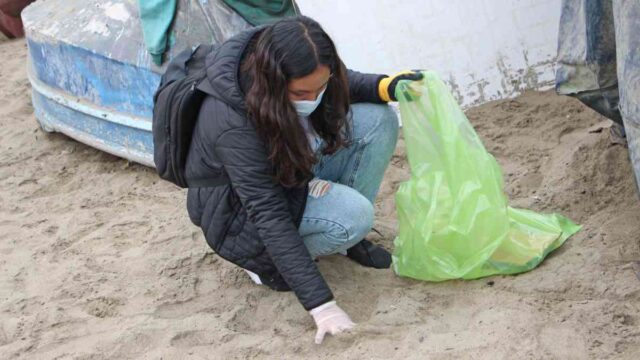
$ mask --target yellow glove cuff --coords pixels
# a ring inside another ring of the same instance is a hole
[[[378,87],[378,92],[379,96],[382,101],[388,102],[392,101],[391,96],[389,92],[389,87],[395,78],[401,75],[414,73],[412,72],[414,71],[406,70],[389,77],[386,77],[380,80]]]
[[[388,91],[389,86],[393,78],[389,77],[385,77],[380,80],[378,88],[378,91],[380,99],[385,102],[390,102],[391,100]]]

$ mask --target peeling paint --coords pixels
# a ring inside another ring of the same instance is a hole
[[[85,27],[85,31],[96,33],[102,35],[106,37],[110,34],[110,31],[106,23],[96,19],[92,19]]]
[[[455,79],[451,73],[449,77],[446,81],[446,82],[449,86],[454,97],[458,103],[463,103],[464,101],[464,97],[461,92],[460,89],[459,85],[456,83]]]
[[[488,100],[485,93],[485,89],[487,85],[489,85],[488,81],[483,79],[475,83],[478,90],[478,93],[477,100],[475,100],[475,103],[479,103],[480,104],[488,101]]]
[[[112,4],[105,5],[104,10],[105,15],[110,18],[122,22],[128,21],[131,15],[123,3],[116,3]]]
[[[505,62],[503,55],[499,53],[497,57],[496,66],[499,71],[501,75],[500,83],[504,94],[509,94],[513,93],[513,85],[510,72]]]
[[[327,0],[323,1],[297,0],[302,12],[318,20],[334,39],[346,64],[353,69],[374,73],[390,73],[405,68],[424,68],[436,71],[451,84],[456,86],[456,97],[464,107],[495,99],[513,96],[528,88],[540,89],[550,85],[554,78],[554,55],[558,45],[557,28],[560,16],[561,0],[528,1],[516,0],[484,1],[453,1],[431,0],[413,1]],[[400,31],[388,31],[387,26],[380,26],[380,20],[388,25],[398,21],[403,24]],[[370,16],[351,17],[346,21],[349,14],[360,13],[363,8]],[[537,64],[549,61],[543,65]]]

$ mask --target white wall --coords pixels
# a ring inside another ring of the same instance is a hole
[[[390,73],[406,69],[434,69],[451,87],[453,92],[461,104],[468,106],[482,103],[490,100],[514,96],[526,89],[546,89],[553,85],[556,49],[561,0],[334,0],[297,0],[302,13],[319,21],[335,41],[341,55],[348,67],[362,71]]]

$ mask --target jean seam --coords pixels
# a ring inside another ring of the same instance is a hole
[[[363,140],[359,142],[358,142],[356,146],[357,146],[355,157],[354,165],[352,169],[351,170],[351,174],[350,174],[346,185],[350,187],[352,187],[355,182],[355,177],[359,169],[360,164],[362,159],[365,148],[361,144],[365,141]]]

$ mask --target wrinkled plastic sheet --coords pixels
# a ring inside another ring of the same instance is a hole
[[[403,123],[403,131],[411,173],[411,179],[401,185],[396,195],[399,228],[393,255],[393,268],[398,275],[431,281],[440,281],[450,279],[472,279],[497,274],[515,274],[533,269],[552,251],[556,249],[581,228],[560,214],[539,214],[532,211],[508,207],[501,170],[494,157],[485,150],[478,136],[446,86],[434,72],[426,72],[423,82],[400,82],[397,91]]]
[[[640,0],[563,0],[559,34],[556,79],[556,89],[559,94],[574,96],[591,108],[619,124],[624,125],[631,159],[638,185],[640,190],[640,15]]]

